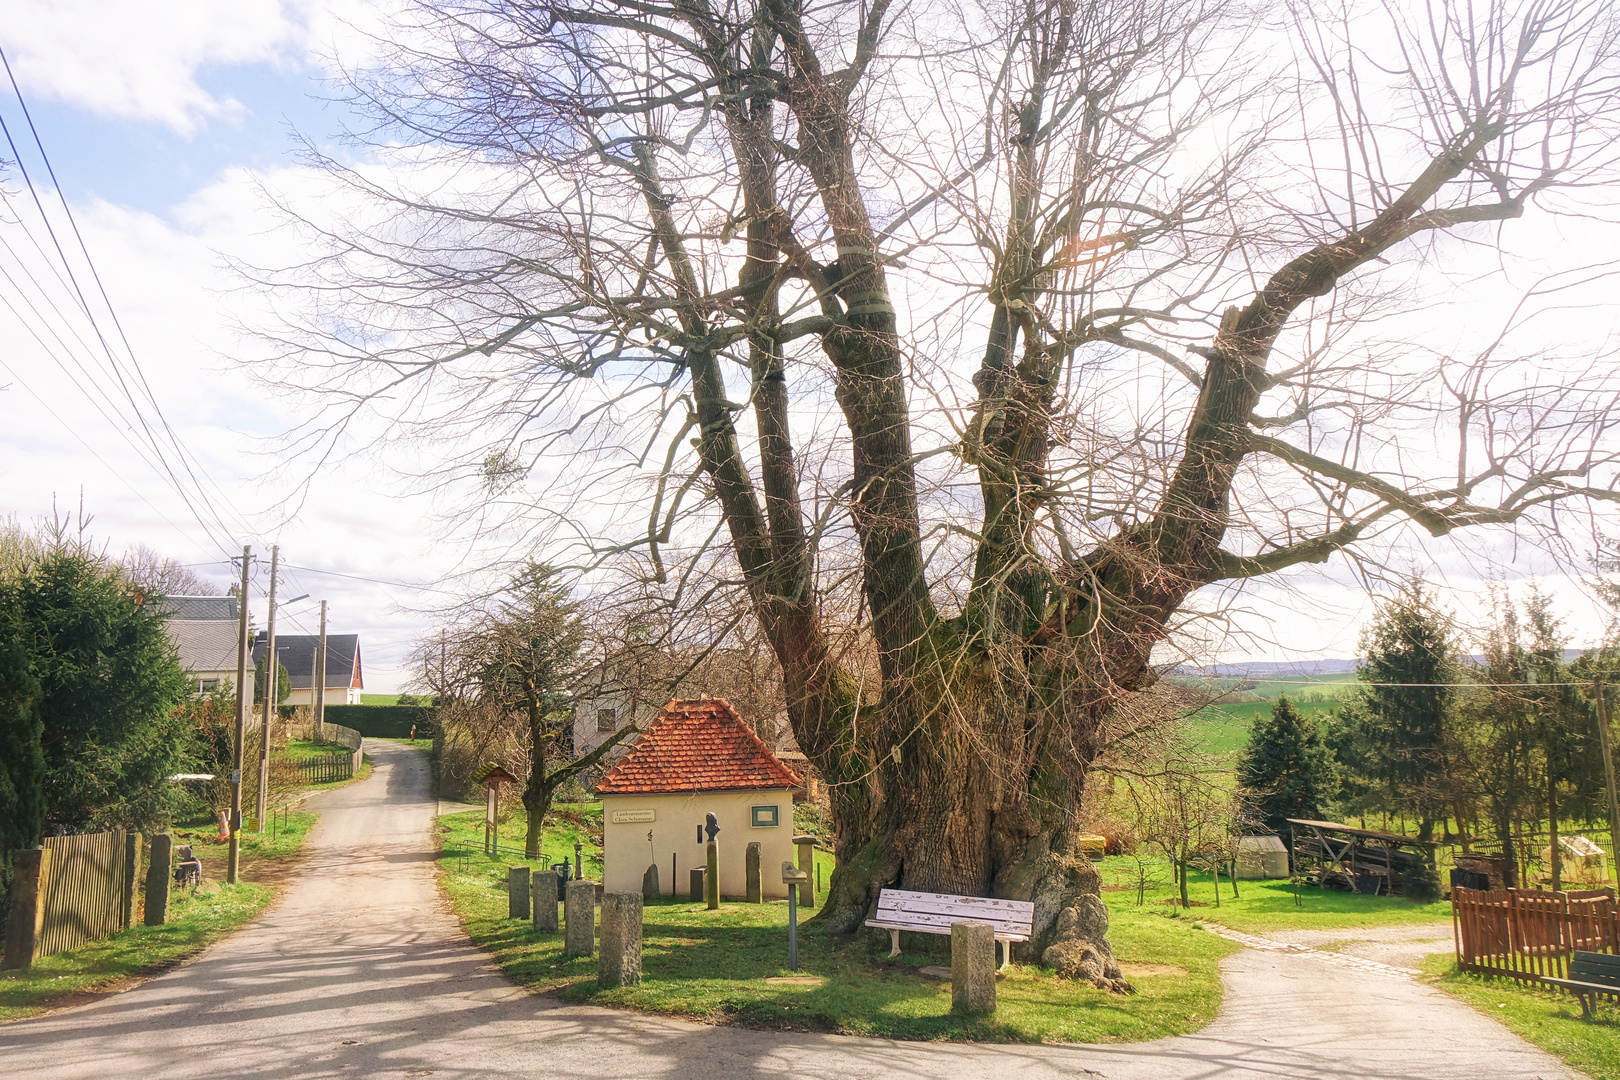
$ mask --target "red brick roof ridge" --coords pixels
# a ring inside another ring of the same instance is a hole
[[[804,781],[796,772],[777,758],[725,698],[671,700],[628,751],[595,786],[598,795],[654,794],[702,791],[753,790],[802,787]]]

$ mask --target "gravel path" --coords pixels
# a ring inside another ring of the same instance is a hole
[[[1241,1077],[1458,1080],[1580,1077],[1491,1021],[1430,987],[1375,971],[1323,964],[1316,956],[1280,949],[1243,949],[1222,964],[1228,997],[1219,1019],[1198,1034],[1145,1044],[1070,1047],[911,1043],[706,1026],[554,1001],[522,992],[467,942],[436,888],[430,828],[435,809],[423,755],[393,743],[372,743],[373,776],[311,801],[323,818],[309,838],[310,854],[278,907],[191,963],[127,992],[0,1029],[0,1075],[42,1080],[233,1077],[267,1079],[539,1076],[561,1080],[811,1077],[964,1077],[1017,1080],[1091,1076],[1128,1080],[1206,1080]]]

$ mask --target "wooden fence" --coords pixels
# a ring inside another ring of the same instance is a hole
[[[109,936],[125,927],[132,913],[126,910],[130,895],[128,883],[136,868],[127,864],[125,832],[117,831],[85,835],[45,838],[41,845],[52,852],[45,886],[44,918],[39,955],[49,955]],[[138,862],[139,843],[135,844]]]
[[[1454,887],[1452,895],[1457,962],[1460,968],[1532,982],[1550,977],[1565,978],[1571,953],[1577,950],[1620,954],[1620,915],[1613,890],[1561,891],[1518,889],[1480,891]]]
[[[358,755],[348,752],[327,754],[319,757],[303,759],[297,762],[297,767],[305,783],[325,783],[350,779],[354,774]]]

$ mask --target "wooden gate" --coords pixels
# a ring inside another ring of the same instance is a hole
[[[1480,891],[1454,887],[1452,895],[1457,962],[1460,968],[1527,981],[1566,977],[1570,954],[1577,950],[1620,954],[1620,916],[1612,889],[1565,892],[1519,889]]]
[[[42,846],[52,851],[45,889],[44,922],[39,955],[49,955],[112,935],[126,926],[126,875],[134,870],[126,864],[126,833],[120,831],[43,839]]]

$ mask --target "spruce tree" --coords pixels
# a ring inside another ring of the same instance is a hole
[[[44,810],[46,823],[78,832],[110,827],[145,827],[165,821],[176,788],[166,778],[179,770],[190,748],[189,724],[175,712],[191,686],[165,630],[165,614],[94,554],[62,545],[17,574],[6,605],[40,685],[39,711],[44,759]]]
[[[1361,771],[1375,786],[1384,808],[1413,815],[1420,822],[1419,839],[1431,839],[1434,822],[1446,813],[1455,792],[1455,689],[1460,676],[1456,647],[1448,620],[1420,579],[1415,579],[1384,605],[1363,639],[1363,659],[1357,670],[1364,687],[1357,716],[1361,731],[1360,743],[1367,755]]]
[[[1321,819],[1336,793],[1338,784],[1335,760],[1314,717],[1301,715],[1287,697],[1279,697],[1266,717],[1257,717],[1237,768],[1238,783],[1250,792],[1264,826],[1279,835],[1288,835],[1290,818]]]
[[[29,655],[10,615],[14,608],[9,588],[0,586],[0,913],[6,910],[12,866],[11,851],[38,845],[44,821],[44,787],[45,765],[41,740],[42,728],[39,712],[40,684],[33,674]]]

